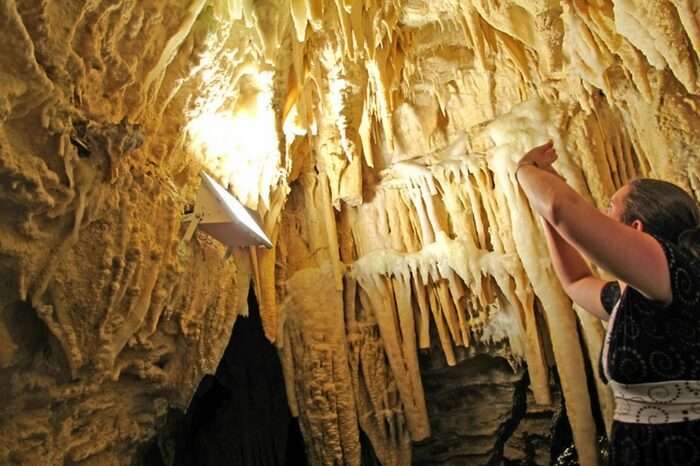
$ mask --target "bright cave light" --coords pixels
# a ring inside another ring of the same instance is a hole
[[[189,126],[189,130],[206,146],[206,152],[216,156],[230,156],[235,159],[233,152],[237,151],[243,154],[259,151],[263,152],[271,146],[265,143],[265,139],[269,140],[275,138],[272,127],[268,126],[264,118],[257,118],[253,115],[245,114],[234,115],[230,113],[215,113],[211,114],[205,114],[192,121]]]
[[[257,89],[241,100],[234,110],[227,111],[205,112],[191,121],[187,127],[190,147],[203,163],[210,173],[215,174],[225,187],[229,185],[236,197],[249,208],[256,209],[260,200],[267,204],[271,187],[275,185],[280,175],[279,165],[279,149],[274,112],[271,105],[271,91]]]

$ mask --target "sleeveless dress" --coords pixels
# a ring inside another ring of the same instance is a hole
[[[601,293],[601,303],[611,316],[601,357],[601,376],[610,385],[615,396],[615,413],[611,439],[612,464],[624,466],[643,465],[655,466],[676,465],[700,465],[700,261],[681,248],[660,238],[656,238],[665,252],[669,266],[672,289],[672,303],[668,306],[648,299],[629,285],[621,295],[618,282],[607,282]]]

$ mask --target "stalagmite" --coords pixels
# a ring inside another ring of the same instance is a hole
[[[282,352],[292,352],[294,372],[293,379],[286,382],[295,385],[294,389],[287,391],[296,395],[295,404],[298,408],[303,432],[312,440],[309,455],[313,464],[342,464],[359,465],[359,441],[355,403],[351,392],[343,388],[351,386],[345,331],[343,320],[342,295],[334,288],[333,272],[327,267],[323,269],[307,268],[290,277],[290,281],[297,284],[294,294],[288,297],[283,310],[286,316],[285,330],[287,346],[282,347]],[[318,302],[324,303],[324,307],[319,307]],[[333,315],[334,319],[329,319],[329,313]]]

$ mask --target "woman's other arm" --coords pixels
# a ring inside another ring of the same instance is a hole
[[[585,260],[576,249],[569,244],[547,221],[543,219],[543,224],[548,247],[554,269],[566,293],[572,300],[586,311],[603,320],[608,320],[609,316],[601,302],[601,292],[606,282],[594,276]]]

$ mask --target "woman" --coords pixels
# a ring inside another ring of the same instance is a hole
[[[647,179],[636,180],[624,186],[613,195],[607,215],[600,212],[566,184],[551,167],[557,156],[551,142],[531,150],[519,162],[515,176],[535,211],[542,217],[554,268],[568,296],[584,309],[609,323],[602,355],[602,373],[615,395],[615,411],[611,442],[613,465],[700,465],[700,213],[697,203],[682,189],[670,183]],[[617,278],[615,282],[607,282],[593,275],[583,256]]]

